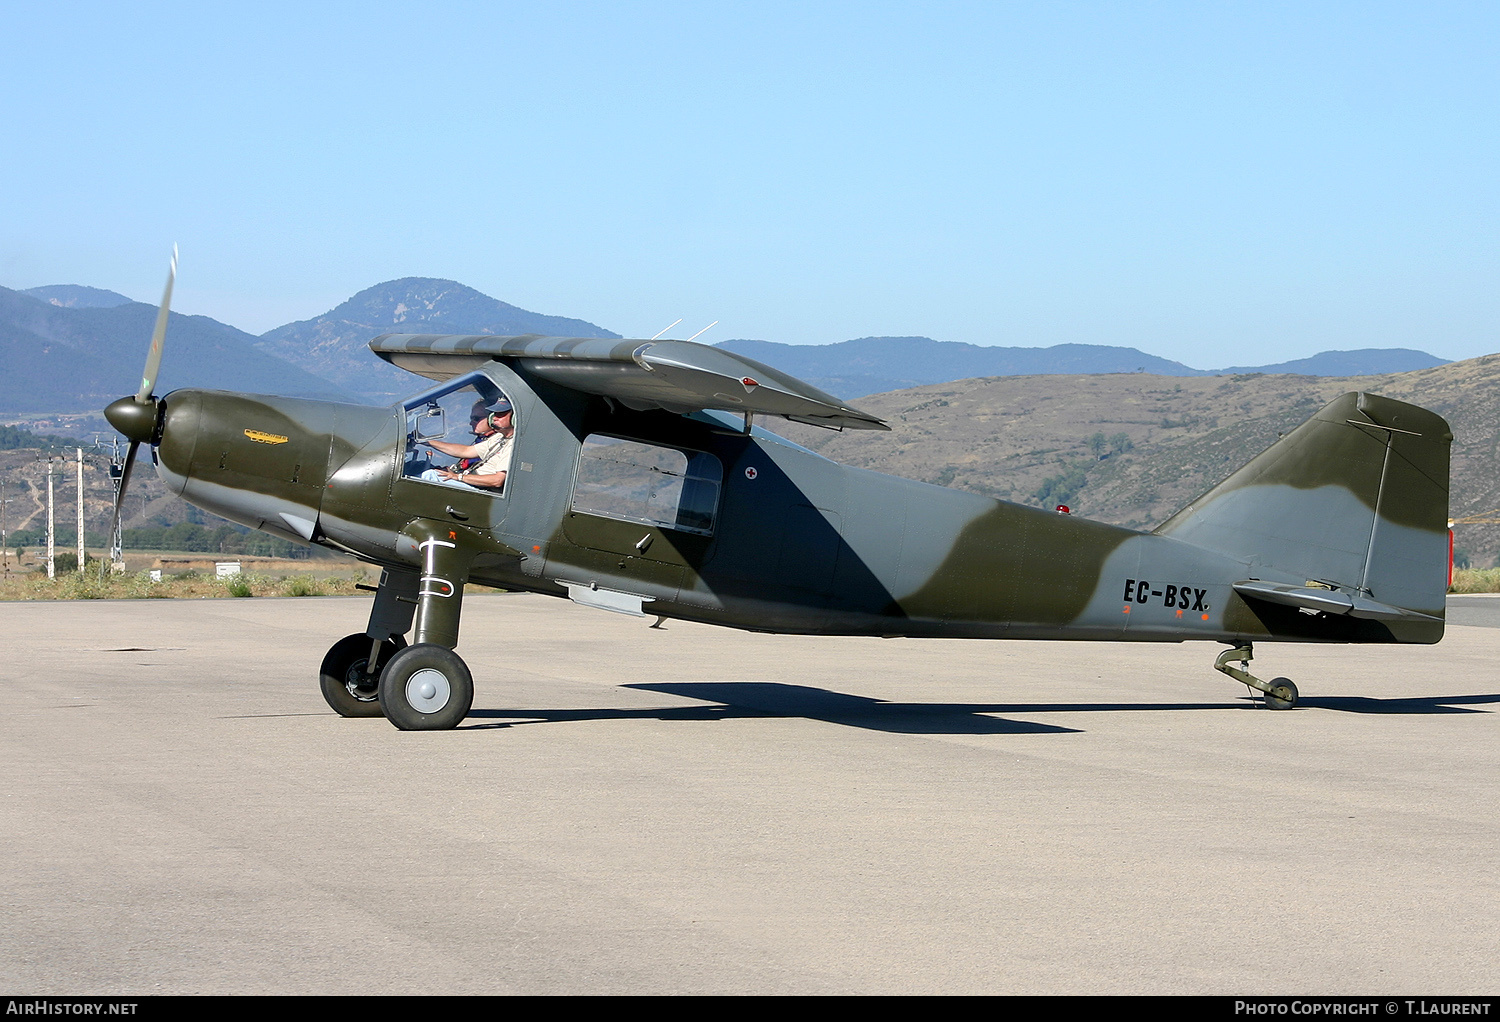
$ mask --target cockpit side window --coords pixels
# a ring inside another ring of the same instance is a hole
[[[571,507],[575,511],[705,535],[712,535],[722,478],[722,465],[715,455],[593,434],[584,439]]]
[[[507,489],[510,455],[516,429],[515,414],[502,390],[483,373],[472,373],[425,392],[405,402],[406,438],[402,477],[431,484],[458,487],[502,496]]]

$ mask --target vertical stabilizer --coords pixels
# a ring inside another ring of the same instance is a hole
[[[1450,428],[1442,416],[1413,405],[1367,393],[1348,393],[1336,399],[1302,425],[1156,529],[1156,533],[1229,554],[1246,563],[1247,578],[1332,588],[1395,609],[1442,617],[1446,590]]]

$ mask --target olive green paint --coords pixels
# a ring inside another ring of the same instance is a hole
[[[1063,514],[1052,514],[1012,504],[999,503],[955,535],[948,557],[919,590],[898,599],[896,610],[905,617],[961,622],[1021,622],[1063,626],[1079,617],[1097,590],[1105,560],[1136,532]]]

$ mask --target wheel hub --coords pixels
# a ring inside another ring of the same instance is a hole
[[[372,675],[366,673],[368,659],[361,659],[350,665],[345,675],[345,687],[351,696],[361,702],[373,702],[378,700],[378,674]]]
[[[408,703],[419,712],[427,714],[434,713],[443,708],[449,701],[451,694],[451,688],[447,679],[442,672],[431,668],[424,668],[414,673],[407,681],[405,692]]]

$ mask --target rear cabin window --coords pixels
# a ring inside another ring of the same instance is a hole
[[[714,455],[591,434],[583,444],[572,505],[574,511],[706,535],[712,534],[722,476],[722,465]]]

